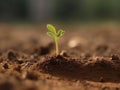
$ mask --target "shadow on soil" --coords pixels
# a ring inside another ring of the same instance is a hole
[[[120,70],[119,65],[118,65],[115,63],[114,62],[102,59],[103,60],[92,61],[88,63],[84,63],[84,64],[80,62],[80,60],[73,59],[62,57],[64,56],[57,56],[59,57],[54,57],[46,58],[46,60],[41,63],[37,64],[37,68],[42,70],[44,73],[48,73],[54,76],[55,76],[66,79],[75,80],[85,80],[99,82],[110,82],[119,83],[120,81]]]

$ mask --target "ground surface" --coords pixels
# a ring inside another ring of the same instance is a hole
[[[99,25],[70,27],[71,26],[62,26],[60,27],[66,31],[65,35],[61,38],[60,43],[60,49],[61,51],[59,56],[55,57],[55,49],[53,40],[49,38],[46,34],[47,30],[46,30],[45,26],[26,26],[1,24],[0,27],[0,90],[120,90],[120,33],[120,29],[119,25]]]

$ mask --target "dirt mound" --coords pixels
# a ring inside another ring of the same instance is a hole
[[[41,63],[37,64],[37,68],[43,71],[43,72],[48,73],[55,76],[62,78],[65,78],[73,80],[84,80],[100,82],[120,82],[120,71],[119,67],[120,68],[116,63],[111,60],[101,59],[102,58],[97,58],[97,60],[92,60],[85,63],[82,63],[81,60],[73,59],[69,57],[59,56],[57,57],[50,57],[48,58],[47,56],[46,60]]]
[[[69,61],[69,59],[62,56],[59,56],[55,57],[47,58],[46,61],[42,62],[43,63],[37,64],[37,66],[38,68],[43,70],[45,72],[52,74],[56,76],[65,77],[69,77],[67,78],[73,77],[74,78],[77,74],[79,68],[80,71],[81,67],[81,64],[82,66],[81,62],[76,61],[75,59],[70,59]]]

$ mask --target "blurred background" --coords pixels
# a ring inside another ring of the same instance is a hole
[[[67,21],[73,22],[74,21],[89,21],[114,20],[119,21],[120,17],[120,0],[0,0],[0,22],[37,22],[60,21],[66,22]]]

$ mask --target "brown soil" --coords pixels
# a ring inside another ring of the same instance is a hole
[[[0,26],[0,43],[1,41],[0,48],[0,90],[57,90],[112,90],[120,90],[120,39],[119,41],[120,35],[120,30],[119,32],[120,27],[117,25],[86,26],[87,27],[81,26],[72,28],[70,27],[63,27],[66,31],[65,35],[61,38],[60,43],[60,50],[64,50],[57,56],[55,56],[55,49],[54,51],[55,46],[53,40],[46,36],[44,29],[42,26],[18,26],[2,24]],[[69,29],[73,29],[70,32]]]
[[[87,62],[83,63],[82,64],[81,60],[74,59],[68,58],[66,58],[62,56],[60,56],[56,57],[46,58],[44,62],[37,64],[38,70],[42,70],[44,72],[49,73],[54,76],[60,77],[65,79],[76,80],[84,80],[100,82],[120,82],[120,75],[119,77],[120,73],[120,64],[117,64],[111,60],[99,59],[99,58],[96,60],[91,60]]]

